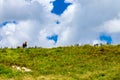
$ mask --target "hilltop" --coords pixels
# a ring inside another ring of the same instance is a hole
[[[17,49],[10,48],[6,48],[0,49],[0,80],[9,80],[7,79],[16,80],[120,80],[120,45],[111,45],[95,46],[85,45],[83,46],[72,46],[64,47],[52,48],[46,49],[48,48],[15,48]]]

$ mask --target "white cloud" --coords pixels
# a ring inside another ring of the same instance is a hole
[[[104,29],[105,29],[106,32],[111,33],[120,33],[120,18],[115,18],[115,19],[107,21],[108,22],[105,22],[101,28]]]
[[[53,7],[52,2],[51,4],[49,3],[55,0],[33,0],[33,2],[36,1],[38,1],[41,5],[45,7],[46,10],[51,11],[51,10]]]
[[[24,0],[15,0],[17,1],[13,0],[5,0],[3,1],[2,14],[1,13],[2,17],[0,20],[0,21],[11,20],[21,20],[19,21],[24,20],[29,20],[27,19],[34,20],[32,19],[36,20],[40,20],[40,22],[44,22],[43,21],[46,15],[46,9],[44,9],[44,5],[43,7],[39,2],[35,1],[30,3],[30,4]]]
[[[15,20],[19,23],[17,24],[8,24],[4,27],[0,27],[0,36],[2,36],[2,41],[0,41],[0,45],[4,47],[4,46],[15,47],[22,44],[24,41],[28,41],[28,45],[31,46],[36,46],[34,45],[45,47],[51,47],[65,45],[69,45],[77,43],[81,43],[82,44],[86,43],[90,43],[92,44],[94,40],[98,40],[99,42],[98,38],[101,31],[102,32],[110,33],[113,39],[113,43],[120,43],[120,37],[119,39],[120,31],[120,18],[116,18],[120,12],[120,0],[99,0],[101,1],[95,0],[64,0],[67,2],[72,2],[73,4],[69,6],[65,12],[60,16],[55,15],[50,12],[53,7],[53,5],[49,2],[54,0],[32,0],[31,2],[24,0],[0,0],[0,23],[1,23],[7,20]],[[53,44],[55,43],[51,40],[47,40],[47,36],[51,35],[53,34],[58,34],[58,41],[56,45]],[[60,21],[60,24],[55,24],[56,19]]]
[[[76,40],[72,42],[78,42],[79,39],[79,43],[92,43],[93,41],[94,40],[99,39],[99,36],[101,32],[108,32],[104,30],[104,29],[103,27],[100,33],[100,31],[101,25],[107,21],[108,21],[118,16],[118,15],[120,11],[119,9],[120,5],[119,6],[120,2],[119,0],[114,1],[112,0],[99,0],[101,1],[95,0],[77,0],[77,4],[76,2],[75,5],[78,6],[74,8],[74,14],[73,18],[72,16],[69,15],[66,19],[70,17],[70,18],[72,17],[72,21],[67,24],[67,26],[73,27],[70,32],[72,34],[68,34],[70,35]],[[113,43],[115,43],[116,39],[117,39],[117,43],[119,43],[120,41],[119,42],[118,40],[120,40],[120,38],[118,38],[113,37],[117,34],[111,33],[113,34],[109,34],[111,35],[113,39]],[[116,29],[118,32],[119,28],[117,22],[115,22],[113,23],[117,25],[115,26],[113,30],[115,31]],[[113,28],[112,26],[111,29]],[[68,41],[69,43],[69,40]]]
[[[93,44],[91,45],[95,45],[98,44],[98,45],[102,44],[106,44],[107,42],[106,41],[94,40],[93,39]]]

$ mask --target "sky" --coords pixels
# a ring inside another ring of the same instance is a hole
[[[21,46],[23,42],[27,41],[29,47],[31,46],[46,47],[44,48],[63,46],[67,46],[77,44],[83,45],[84,44],[108,43],[111,44],[120,44],[120,0],[0,0],[0,47],[14,47]]]

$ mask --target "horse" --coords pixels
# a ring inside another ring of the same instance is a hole
[[[23,48],[26,48],[27,46],[27,42],[25,41],[22,45]]]

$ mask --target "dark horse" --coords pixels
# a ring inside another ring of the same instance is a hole
[[[23,48],[26,48],[27,46],[27,42],[25,41],[22,45]]]

